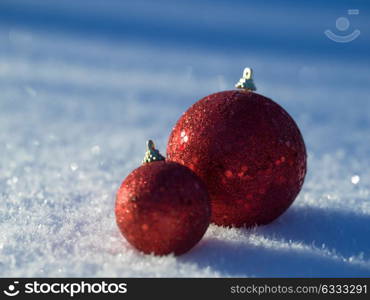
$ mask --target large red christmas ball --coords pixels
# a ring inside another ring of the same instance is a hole
[[[245,90],[233,90],[212,94],[200,100],[188,109],[179,120],[171,133],[167,148],[167,160],[178,162],[192,169],[206,184],[211,197],[212,221],[218,225],[231,226],[251,226],[261,224],[267,224],[282,214],[292,203],[301,189],[306,172],[306,149],[301,133],[295,122],[283,108],[272,100],[253,92]]]
[[[129,174],[123,182],[117,194],[115,210],[117,223],[120,230],[129,243],[139,250],[145,253],[153,253],[157,255],[163,255],[171,253],[178,255],[188,251],[201,239],[209,225],[210,219],[210,200],[205,186],[199,178],[190,169],[175,162],[157,161],[144,164]]]

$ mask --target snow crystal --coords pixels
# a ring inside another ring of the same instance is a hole
[[[70,164],[70,168],[72,171],[76,171],[78,168],[78,164],[74,163],[72,163]]]
[[[99,146],[100,145],[96,145],[91,148],[91,153],[95,155],[96,155],[100,154],[101,150]]]
[[[355,175],[351,177],[351,182],[356,185],[357,184],[359,183],[360,179],[361,178],[357,175]]]

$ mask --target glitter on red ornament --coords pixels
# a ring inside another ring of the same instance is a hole
[[[188,109],[179,120],[171,133],[167,148],[167,160],[175,161],[191,168],[207,185],[212,204],[212,221],[218,225],[233,226],[250,226],[261,224],[267,224],[282,214],[292,203],[298,194],[302,186],[306,172],[306,150],[302,136],[295,122],[284,109],[272,100],[251,91],[240,91],[235,90],[221,92],[210,95],[200,100]],[[184,135],[188,137],[184,143]]]
[[[199,178],[189,169],[175,162],[159,161],[154,161],[142,165],[127,176],[117,193],[115,210],[118,227],[129,243],[144,253],[153,253],[159,255],[163,255],[171,253],[178,255],[188,251],[202,238],[210,223],[210,200],[205,186]]]

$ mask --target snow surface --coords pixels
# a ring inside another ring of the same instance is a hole
[[[88,10],[85,1],[17,1],[0,2],[0,276],[110,276],[129,277],[310,276],[370,276],[370,134],[369,7],[363,2],[338,1],[325,7],[317,1],[298,5],[291,1],[265,3],[217,1],[152,2],[90,1]],[[128,245],[116,228],[113,208],[115,192],[126,175],[139,165],[144,153],[146,139],[153,138],[163,153],[170,130],[183,111],[198,99],[210,93],[232,88],[246,66],[254,67],[258,91],[280,103],[295,119],[302,131],[309,154],[308,173],[303,189],[292,207],[281,217],[271,224],[251,229],[227,229],[212,225],[201,242],[188,253],[180,257],[158,257],[140,254]],[[346,13],[348,8],[360,8],[361,14],[350,21],[362,31],[359,39],[347,44],[336,44],[322,35],[325,29],[334,27],[336,18]]]

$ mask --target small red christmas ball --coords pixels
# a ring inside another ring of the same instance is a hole
[[[183,164],[193,170],[207,185],[211,200],[212,215],[210,220],[219,225],[228,226],[247,227],[271,222],[283,213],[292,203],[298,194],[303,184],[306,172],[306,150],[303,138],[297,125],[287,112],[279,105],[270,99],[253,92],[254,84],[251,78],[251,69],[246,69],[243,77],[237,85],[241,90],[224,91],[210,95],[198,101],[187,110],[179,120],[171,133],[167,148],[167,159]]]
[[[186,252],[196,245],[203,236],[210,223],[210,202],[208,193],[204,184],[195,173],[188,168],[177,163],[165,161],[155,148],[153,142],[149,140],[147,153],[142,166],[136,169],[126,177],[117,193],[115,209],[116,219],[120,231],[130,244],[144,253],[152,253],[158,255],[165,255],[171,253],[178,255]]]

